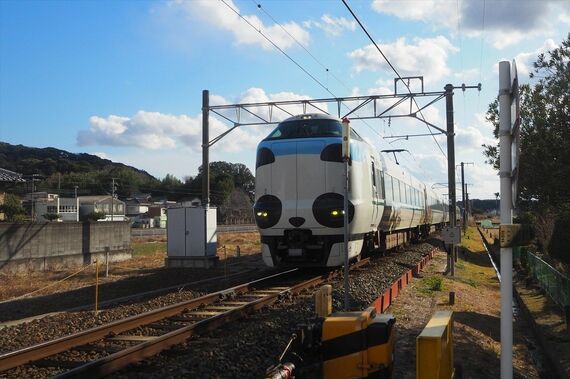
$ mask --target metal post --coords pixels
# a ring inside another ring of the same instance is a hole
[[[344,267],[344,310],[348,312],[350,307],[349,300],[349,248],[348,250],[349,242],[349,208],[348,204],[349,186],[349,171],[350,149],[350,127],[348,118],[344,118],[342,121],[343,127],[343,147],[342,149],[344,165],[344,192],[343,213],[344,235],[344,250],[345,254]]]
[[[348,200],[349,168],[349,159],[345,157],[344,162],[344,175],[345,179],[344,188],[344,218],[344,249],[345,253],[344,270],[344,305],[345,311],[349,311],[350,306],[349,303],[349,277],[348,279],[349,272],[348,268],[349,264],[349,253],[348,249],[349,235],[349,230],[348,232],[349,224],[348,219],[349,213]]]
[[[111,205],[111,221],[114,221],[114,203],[115,185],[115,178],[112,178],[112,188]]]
[[[450,201],[449,208],[449,219],[450,227],[453,228],[456,226],[456,198],[455,175],[455,160],[454,137],[454,121],[453,98],[453,84],[448,84],[443,88],[445,89],[446,105],[447,131],[447,147],[448,169],[448,192]],[[448,257],[450,271],[450,275],[454,277],[455,271],[454,257],[455,255],[455,244],[450,244],[450,251],[451,257]]]
[[[203,90],[202,97],[202,127],[203,131],[202,148],[202,204],[204,207],[208,207],[210,202],[210,189],[209,166],[209,90]]]
[[[106,266],[105,277],[108,277],[109,273],[109,255],[110,249],[111,248],[107,247],[105,249],[105,258]]]
[[[511,94],[510,62],[502,60],[499,64],[499,105],[500,169],[500,224],[512,224],[512,198],[511,175]],[[500,248],[501,286],[501,298],[501,379],[512,379],[513,375],[512,362],[512,343],[513,339],[512,312],[512,248]]]
[[[79,219],[79,203],[77,193],[78,186],[74,186],[75,193],[76,205],[76,220],[78,223]]]
[[[467,224],[466,219],[467,213],[466,208],[467,210],[466,201],[466,195],[465,197],[466,191],[466,187],[464,177],[464,162],[461,162],[461,173],[462,187],[462,191],[463,217],[463,232],[465,235],[466,231],[466,226]]]

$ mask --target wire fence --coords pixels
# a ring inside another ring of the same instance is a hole
[[[530,273],[538,282],[541,288],[551,297],[554,302],[563,308],[566,306],[570,306],[570,279],[558,271],[539,257],[529,252],[523,248],[515,248],[513,251],[513,260],[528,269]]]

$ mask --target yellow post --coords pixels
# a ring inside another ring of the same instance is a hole
[[[98,312],[98,284],[99,268],[99,264],[97,259],[96,258],[94,262],[96,266],[96,274],[95,299],[95,314],[99,313]]]
[[[453,358],[453,311],[436,311],[426,326],[416,340],[416,379],[450,379],[454,377]]]
[[[329,316],[332,312],[332,285],[323,285],[315,294],[315,310],[317,317],[325,318]]]

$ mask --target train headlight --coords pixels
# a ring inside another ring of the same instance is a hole
[[[254,211],[255,221],[257,225],[260,229],[264,229],[269,228],[277,224],[281,216],[282,210],[282,205],[280,200],[276,197],[272,195],[265,195],[260,197],[254,205]]]
[[[316,221],[321,225],[332,228],[341,228],[344,224],[344,196],[337,193],[326,193],[316,198],[313,204],[312,210]],[[348,212],[349,223],[351,222],[354,216],[354,205],[349,202],[349,214]]]

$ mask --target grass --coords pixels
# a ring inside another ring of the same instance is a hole
[[[162,252],[166,252],[166,242],[159,242],[154,241],[150,242],[140,242],[132,243],[133,256],[144,256],[153,255]]]
[[[443,279],[439,276],[433,276],[426,278],[422,279],[420,286],[420,291],[426,294],[432,293],[433,292],[442,291],[443,287]]]

